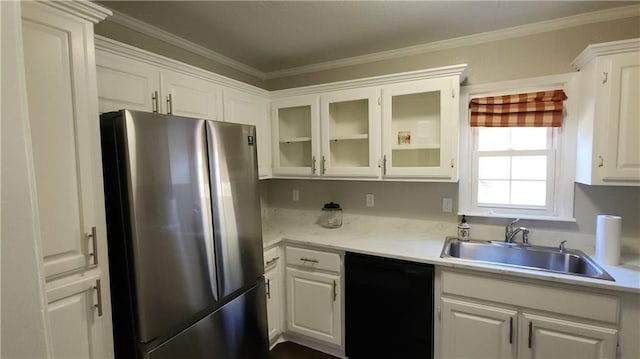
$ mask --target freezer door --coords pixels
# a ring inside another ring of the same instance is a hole
[[[211,195],[219,286],[221,299],[241,289],[251,285],[264,273],[260,201],[258,181],[255,127],[250,125],[243,125],[212,121],[207,121],[207,141],[209,153],[209,166],[211,182]]]
[[[199,359],[203,358],[218,359],[266,359],[268,355],[267,320],[266,313],[266,300],[264,279],[260,278],[257,284],[245,293],[237,297],[218,310],[154,349],[148,353],[142,353],[141,358],[158,359]]]
[[[124,127],[129,198],[128,210],[131,226],[131,259],[134,268],[135,310],[137,317],[137,339],[143,343],[172,335],[203,316],[217,305],[217,287],[208,173],[207,167],[205,121],[133,111],[124,111]]]

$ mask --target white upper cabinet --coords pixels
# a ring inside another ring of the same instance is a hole
[[[223,92],[224,100],[224,121],[252,125],[256,126],[256,136],[259,178],[269,178],[271,175],[271,141],[272,141],[269,109],[270,105],[268,97],[262,97],[244,93],[236,90],[224,88]]]
[[[321,95],[320,100],[321,118],[321,147],[320,172],[322,176],[345,177],[377,177],[379,174],[380,108],[378,104],[379,90],[375,88],[339,91]]]
[[[574,61],[574,66],[580,70],[572,83],[578,95],[576,110],[579,123],[578,127],[576,180],[582,183],[596,185],[611,185],[636,186],[640,185],[640,143],[637,138],[640,133],[640,51],[640,38],[588,46]]]
[[[111,52],[103,51],[99,49],[96,57],[99,103],[99,109],[100,113],[125,109],[172,114],[179,116],[218,120],[222,120],[222,96],[220,87],[213,83],[201,78],[176,71],[169,70]]]
[[[458,115],[459,75],[386,86],[382,88],[382,118],[383,178],[425,178],[436,181],[457,181]]]
[[[319,100],[317,95],[289,98],[272,102],[273,163],[273,174],[281,176],[318,176],[321,171],[318,163],[321,159],[320,146]]]
[[[459,87],[466,65],[457,65],[448,67],[369,78],[288,90],[273,93],[277,99],[272,102],[272,121],[274,140],[274,177],[298,176],[311,177],[403,180],[440,181],[458,181],[458,169]]]

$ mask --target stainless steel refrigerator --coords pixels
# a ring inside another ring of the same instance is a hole
[[[218,358],[222,359],[249,358],[266,358],[268,353],[266,306],[261,229],[261,216],[257,172],[255,127],[251,126],[127,110],[101,114],[101,132],[109,256],[112,309],[116,358]]]

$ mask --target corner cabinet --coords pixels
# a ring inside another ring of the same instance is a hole
[[[438,270],[441,283],[438,303],[436,309],[440,328],[438,345],[441,358],[467,358],[472,357],[544,359],[567,358],[601,359],[617,357],[620,300],[615,296],[605,293],[590,291],[569,287],[553,286],[532,281],[515,281],[492,275],[477,275],[470,272],[447,270]]]
[[[438,181],[454,182],[458,180],[458,140],[459,84],[464,78],[465,64],[442,68],[349,81],[306,88],[276,91],[272,105],[273,153],[274,177],[308,177]]]
[[[460,76],[445,77],[387,86],[382,88],[382,128],[383,178],[424,178],[435,181],[457,181],[457,175],[459,86]]]
[[[626,40],[588,46],[574,61],[573,65],[580,71],[572,83],[578,93],[578,105],[576,109],[578,117],[578,142],[576,180],[584,184],[603,185],[640,186],[640,143],[637,138],[640,133],[640,64],[640,39]]]
[[[21,2],[24,60],[31,141],[37,198],[37,207],[42,244],[49,320],[55,357],[100,358],[113,357],[113,348],[103,189],[95,70],[93,24],[105,18],[110,12],[90,2],[29,2]]]

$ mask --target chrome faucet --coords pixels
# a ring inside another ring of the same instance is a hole
[[[520,218],[517,218],[507,225],[505,229],[505,242],[512,243],[515,236],[520,232],[522,232],[522,241],[524,245],[528,245],[528,236],[529,232],[528,228],[524,227],[513,228],[514,224],[520,221]]]

